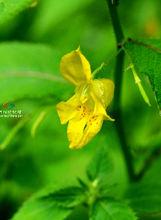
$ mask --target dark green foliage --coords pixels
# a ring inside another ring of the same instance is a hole
[[[63,55],[75,49],[80,45],[81,51],[90,60],[92,72],[104,62],[104,66],[95,78],[113,78],[115,61],[119,56],[115,50],[116,45],[106,1],[88,0],[0,0],[0,110],[21,109],[24,115],[21,119],[15,118],[0,118],[0,220],[95,220],[161,220],[161,182],[160,178],[161,164],[160,154],[161,142],[161,118],[156,107],[156,100],[161,109],[161,50],[160,29],[161,23],[160,16],[161,0],[137,0],[129,2],[128,0],[120,1],[117,7],[125,36],[140,39],[118,42],[124,45],[125,57],[125,66],[122,80],[121,71],[117,68],[118,83],[121,87],[117,112],[113,112],[110,105],[106,111],[112,116],[116,115],[115,122],[106,121],[100,133],[85,147],[77,151],[69,151],[66,130],[66,126],[62,126],[58,117],[55,106],[58,102],[67,100],[74,92],[74,87],[64,80],[60,73],[60,60]],[[115,124],[119,123],[119,116],[123,124],[119,127],[124,130],[126,140],[128,149],[132,155],[132,163],[134,167],[136,180],[129,180],[128,169]],[[136,88],[131,71],[126,71],[129,64],[133,64],[136,72],[141,79],[141,83],[150,100],[151,108],[146,106]],[[92,157],[91,164],[87,164]],[[116,1],[106,0],[111,3]],[[116,92],[114,100],[118,94]]]
[[[87,183],[82,184],[82,179],[81,182],[80,187],[76,186],[65,188],[48,192],[47,190],[46,190],[38,196],[36,196],[26,202],[24,205],[13,218],[13,220],[18,220],[22,219],[27,220],[27,218],[36,219],[41,219],[46,216],[46,218],[54,218],[62,220],[67,216],[71,213],[71,219],[75,213],[75,209],[79,210],[81,206],[87,209],[91,220],[95,220],[99,219],[104,220],[117,218],[117,220],[135,220],[137,219],[133,211],[128,207],[124,201],[119,201],[111,198],[111,194],[108,190],[109,186],[105,178],[99,178],[102,177],[109,177],[109,173],[113,171],[108,168],[111,160],[107,160],[109,157],[107,150],[102,147],[98,152],[96,157],[94,157],[95,167],[92,160],[88,168],[88,173],[89,179]],[[106,189],[107,190],[102,190],[102,186]],[[100,163],[102,159],[103,163]],[[95,170],[97,166],[97,171]],[[89,173],[91,174],[89,177]]]

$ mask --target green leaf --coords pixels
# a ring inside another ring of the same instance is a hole
[[[89,183],[89,193],[88,202],[89,204],[93,204],[96,199],[101,198],[107,198],[105,197],[119,198],[119,193],[118,192],[120,191],[118,181],[116,177],[115,179],[116,172],[115,174],[114,165],[112,159],[109,155],[109,149],[104,147],[100,147],[98,151],[96,153],[94,157],[91,162],[87,168],[87,176],[90,182]]]
[[[50,98],[58,97],[61,99],[69,95],[70,87],[61,77],[59,73],[59,67],[60,57],[59,53],[49,47],[40,44],[18,43],[0,43],[0,81],[1,95],[0,100],[1,104],[7,101],[12,101],[24,98],[39,98],[52,97]]]
[[[89,178],[91,181],[95,181],[96,179],[100,182],[109,181],[110,175],[112,173],[112,169],[113,167],[111,162],[111,158],[109,157],[109,153],[107,149],[105,147],[101,147],[96,154],[89,165],[87,169],[87,174]]]
[[[28,202],[30,203],[25,203],[23,208],[11,219],[16,220],[37,220],[45,220],[43,219],[50,220],[55,218],[58,220],[62,220],[66,218],[71,212],[71,210],[69,209],[62,208],[58,207],[56,203],[55,202],[47,201],[42,201],[37,200],[33,201]]]
[[[155,182],[152,184],[151,182],[150,185],[147,181],[147,183],[141,183],[135,184],[129,188],[128,192],[127,192],[126,196],[129,202],[129,204],[139,215],[152,214],[156,214],[161,213],[161,183]]]
[[[69,187],[60,190],[56,190],[53,192],[46,192],[42,194],[42,193],[38,196],[33,197],[33,198],[28,200],[12,219],[13,220],[45,220],[52,220],[50,219],[62,220],[66,219],[66,217],[70,215],[76,206],[80,204],[82,201],[83,194],[82,190],[78,187]]]
[[[50,199],[56,202],[59,206],[64,207],[64,208],[69,207],[71,208],[76,206],[80,204],[85,201],[85,192],[82,188],[72,186],[74,187],[71,187],[65,188],[55,192],[51,193],[43,198],[44,200],[46,199]]]
[[[0,24],[6,23],[5,22],[13,17],[28,7],[32,4],[33,0],[0,0]]]
[[[160,46],[160,40],[152,40],[147,42],[147,41],[139,42],[134,40],[132,40],[126,43],[125,44],[125,49],[131,60],[134,66],[137,73],[144,74],[148,77],[152,86],[154,92],[156,96],[159,106],[160,108],[161,106],[161,86],[160,88],[161,80],[161,61],[160,63],[161,57],[161,49],[157,48]]]
[[[134,213],[126,204],[112,200],[108,199],[110,200],[101,200],[97,202],[96,203],[93,207],[91,211],[91,215],[90,220],[126,220],[135,220],[137,219]]]

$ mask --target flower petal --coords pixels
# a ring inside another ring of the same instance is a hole
[[[61,72],[64,78],[75,85],[81,84],[83,82],[90,80],[92,76],[89,62],[87,60],[81,52],[80,49],[75,50],[63,56],[61,60],[60,67]]]
[[[78,148],[80,148],[87,144],[100,130],[102,126],[103,122],[103,116],[101,115],[92,115],[89,119],[87,125],[87,127],[85,128],[83,136],[77,147]]]
[[[109,105],[113,98],[114,92],[114,84],[112,80],[106,79],[102,79],[96,80],[98,79],[94,80],[93,79],[92,86],[93,86],[92,90],[96,99],[106,108]]]
[[[108,105],[109,105],[112,100],[114,92],[114,84],[112,80],[106,79],[102,79],[98,80],[93,80],[91,84],[91,88],[90,90],[91,96],[94,101],[95,105],[94,112],[94,114],[97,114],[104,115],[104,119],[114,121],[108,114],[107,116],[106,109]]]
[[[81,120],[79,116],[78,116],[76,117],[75,117],[71,120],[69,121],[67,131],[68,138],[70,142],[69,148],[74,149],[78,148],[79,143],[83,136],[84,130],[85,127],[88,119],[86,118],[88,117],[83,117]]]
[[[63,101],[57,104],[56,107],[61,123],[61,124],[65,124],[66,123],[75,116],[76,112],[77,114],[76,107],[78,106],[79,102],[78,96],[76,95],[75,95],[71,97],[68,101],[64,102]]]

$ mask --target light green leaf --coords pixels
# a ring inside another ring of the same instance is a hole
[[[13,101],[18,99],[27,98],[41,98],[50,97],[54,99],[54,97],[64,98],[68,94],[70,90],[70,86],[62,79],[59,73],[59,67],[60,57],[59,53],[49,47],[40,44],[18,43],[0,43],[0,77],[1,99],[1,104],[7,101]]]
[[[135,220],[137,219],[134,213],[126,204],[112,200],[108,199],[110,200],[101,200],[97,202],[96,203],[93,207],[91,211],[91,213],[90,220]]]
[[[161,61],[160,63],[161,57],[161,49],[158,48],[159,45],[160,47],[160,40],[152,40],[147,43],[147,41],[139,42],[134,40],[128,41],[130,42],[125,43],[125,49],[131,60],[138,74],[145,74],[149,79],[156,96],[159,106],[160,108],[161,106],[161,86],[160,88],[161,80]]]
[[[119,196],[119,192],[118,194],[119,188],[118,180],[115,176],[116,174],[114,168],[114,162],[110,156],[109,155],[109,149],[105,147],[100,147],[98,151],[96,153],[94,157],[91,162],[87,168],[87,174],[89,181],[90,179],[89,186],[89,190],[90,190],[88,202],[89,204],[93,204],[94,201],[99,198],[106,197],[118,198]]]
[[[69,187],[64,189],[53,191],[55,192],[46,192],[38,196],[33,197],[33,198],[28,200],[12,219],[13,220],[52,220],[50,219],[62,220],[66,219],[66,217],[70,215],[74,209],[75,206],[79,205],[82,201],[83,194],[82,190],[78,187]]]
[[[46,201],[36,200],[35,201],[31,201],[27,203],[25,203],[23,208],[11,219],[14,220],[45,220],[50,220],[55,218],[58,220],[64,220],[71,212],[71,210],[69,209],[62,208],[58,207],[56,203],[49,200],[50,201]]]
[[[111,161],[111,158],[109,157],[109,153],[107,149],[105,147],[101,147],[96,154],[89,165],[87,169],[87,174],[89,178],[91,181],[95,181],[96,179],[100,182],[109,181],[109,177],[112,172],[112,168],[113,168]]]
[[[10,19],[28,7],[32,4],[33,0],[0,0],[0,25],[4,23],[8,20]]]

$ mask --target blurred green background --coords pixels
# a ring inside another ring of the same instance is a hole
[[[124,164],[117,140],[113,124],[109,122],[105,125],[99,135],[93,139],[89,145],[78,151],[73,151],[69,150],[66,134],[66,126],[61,125],[54,106],[59,100],[57,97],[50,97],[46,96],[39,99],[32,99],[26,98],[18,100],[6,100],[6,102],[12,101],[27,114],[35,112],[30,119],[13,137],[6,149],[2,150],[0,154],[0,219],[3,220],[9,219],[26,199],[39,189],[51,184],[66,184],[71,182],[75,182],[77,177],[81,177],[85,175],[85,168],[95,152],[100,145],[107,145],[116,163],[116,171],[115,175],[119,182],[120,187],[119,190],[123,191],[125,187],[127,178],[124,169]],[[115,39],[107,8],[106,1],[86,0],[66,0],[62,1],[50,0],[40,0],[34,5],[0,26],[0,42],[24,42],[41,43],[47,45],[57,52],[62,56],[66,53],[76,48],[80,45],[82,51],[90,62],[93,70],[103,62],[107,64],[98,77],[105,76],[108,78],[112,78],[115,56]],[[156,103],[151,90],[148,93],[153,107],[149,108],[144,102],[134,82],[133,77],[130,71],[125,71],[124,78],[122,104],[127,137],[136,162],[136,169],[141,169],[143,158],[147,157],[152,147],[160,143],[161,137],[161,119],[159,115]],[[123,28],[126,36],[136,38],[159,38],[161,34],[161,15],[160,11],[161,5],[161,0],[137,0],[133,1],[125,0],[120,0],[119,13]],[[0,138],[1,144],[17,124],[17,119],[4,119],[0,118]],[[34,138],[31,135],[31,129],[34,122],[39,114],[45,106],[49,105],[54,104],[40,125]],[[145,88],[150,89],[149,85],[145,78]],[[6,84],[6,90],[10,90],[9,84]],[[125,65],[125,70],[128,66],[128,59]],[[1,52],[0,59],[4,56]],[[56,70],[59,75],[59,67]],[[61,93],[67,92],[62,89]],[[152,127],[148,125],[152,123]]]

